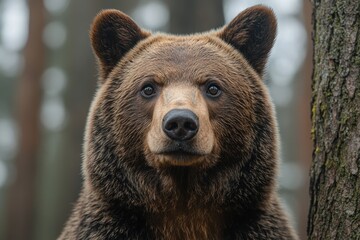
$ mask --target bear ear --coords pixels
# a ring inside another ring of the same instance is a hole
[[[245,10],[239,14],[226,26],[217,34],[221,39],[234,47],[246,58],[248,62],[260,76],[262,75],[269,53],[273,45],[276,34],[277,23],[276,22],[276,17],[271,9],[261,5],[255,6]]]
[[[90,36],[92,47],[99,61],[100,73],[100,81],[103,81],[123,56],[141,40],[149,36],[151,34],[142,30],[130,17],[118,10],[102,10],[96,17],[93,22],[90,32]]]

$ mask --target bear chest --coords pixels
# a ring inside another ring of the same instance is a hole
[[[223,221],[222,216],[218,213],[215,214],[205,210],[195,210],[193,211],[182,212],[178,211],[173,211],[161,214],[156,214],[148,217],[148,222],[153,230],[155,235],[155,239],[190,239],[188,240],[197,239],[221,239],[222,225]]]

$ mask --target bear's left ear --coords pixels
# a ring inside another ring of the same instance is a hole
[[[90,33],[90,37],[93,49],[99,61],[100,81],[102,83],[111,71],[125,54],[131,49],[141,40],[149,36],[150,33],[143,31],[130,17],[118,10],[102,10],[96,17],[93,22]]]
[[[277,23],[276,22],[276,17],[271,9],[261,5],[255,6],[245,10],[238,15],[226,26],[217,34],[223,40],[237,49],[241,53],[260,76],[262,75],[269,53],[273,45],[276,34]]]

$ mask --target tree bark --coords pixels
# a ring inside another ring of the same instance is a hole
[[[360,161],[360,48],[360,0],[330,0],[326,1],[314,0],[313,24],[314,58],[312,113],[312,133],[314,146],[310,185],[311,203],[308,224],[308,239],[360,239],[360,179],[359,175]]]
[[[7,235],[6,239],[26,240],[33,239],[33,232],[35,213],[36,183],[38,154],[40,139],[40,130],[39,117],[41,101],[41,77],[44,67],[45,49],[42,38],[45,21],[45,12],[42,0],[28,0],[29,8],[29,30],[28,39],[24,51],[24,57],[25,63],[23,72],[18,85],[17,99],[17,119],[19,130],[19,142],[17,155],[15,159],[15,176],[13,181],[9,188],[7,211]]]

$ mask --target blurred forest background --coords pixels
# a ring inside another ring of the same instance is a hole
[[[112,0],[89,1],[85,0],[0,0],[0,239],[56,239],[69,215],[81,187],[81,165],[82,143],[86,117],[91,100],[96,88],[97,77],[95,59],[91,50],[88,34],[91,21],[102,8],[117,8],[128,14],[142,27],[154,31],[164,31],[172,33],[183,34],[207,30],[219,27],[228,22],[242,10],[256,4],[264,4],[272,7],[278,18],[278,34],[276,43],[272,51],[265,78],[276,106],[282,142],[282,162],[280,171],[279,184],[281,196],[302,239],[306,239],[306,228],[308,209],[308,173],[311,160],[310,109],[312,59],[311,44],[309,35],[311,7],[307,0],[265,0],[261,1],[253,0]]]

